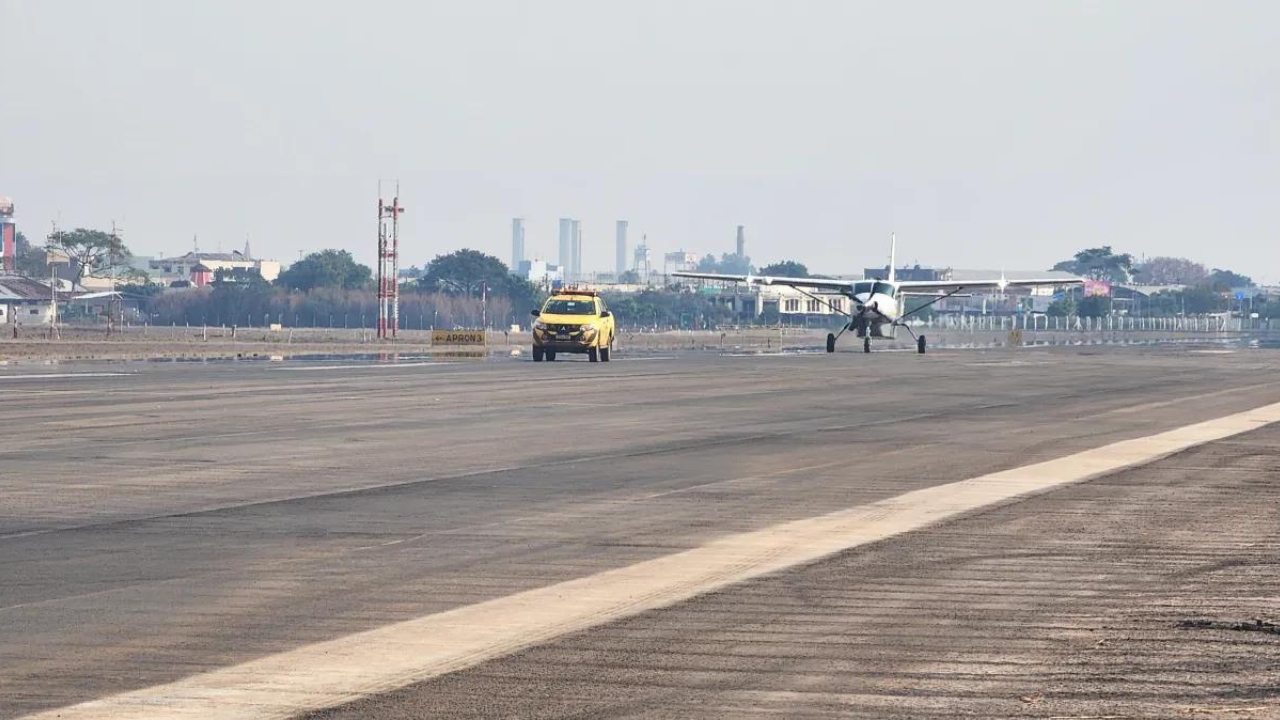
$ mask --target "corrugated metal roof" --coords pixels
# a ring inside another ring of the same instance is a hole
[[[48,284],[28,278],[16,276],[0,277],[0,300],[18,301],[49,300],[51,291]]]
[[[149,262],[168,263],[187,263],[203,261],[240,262],[252,262],[245,258],[241,252],[237,251],[233,251],[229,253],[219,252],[189,252],[181,256],[154,259]]]

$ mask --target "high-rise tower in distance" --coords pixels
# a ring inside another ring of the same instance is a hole
[[[615,274],[615,279],[620,279],[623,274],[628,270],[628,251],[627,242],[628,220],[616,220]]]
[[[582,280],[583,276],[582,271],[582,241],[581,222],[576,219],[572,221],[572,257],[571,274],[573,281],[577,282]]]
[[[558,260],[561,267],[564,279],[568,281],[573,259],[573,243],[574,221],[569,218],[560,218],[559,223],[559,251]]]
[[[527,259],[525,245],[525,222],[523,218],[514,218],[512,221],[512,261],[509,269],[513,272],[519,269],[520,263]]]

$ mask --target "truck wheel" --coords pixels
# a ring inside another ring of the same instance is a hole
[[[555,361],[556,357],[556,352],[552,350],[545,350],[545,357],[547,361]]]
[[[600,362],[609,362],[611,358],[611,348],[607,346],[599,349]]]
[[[588,349],[588,357],[590,362],[599,362],[599,352],[596,347],[592,347]]]
[[[533,362],[542,362],[544,358],[544,353],[543,348],[538,346],[533,346],[532,352]]]

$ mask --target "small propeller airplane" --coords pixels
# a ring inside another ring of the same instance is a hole
[[[945,299],[966,291],[994,288],[1002,292],[1010,287],[1082,284],[1084,279],[1067,277],[1007,280],[1002,272],[999,279],[943,281],[900,281],[895,278],[896,252],[896,236],[892,236],[887,277],[856,281],[820,278],[801,278],[686,272],[673,272],[673,276],[686,278],[738,283],[789,286],[850,319],[838,333],[829,333],[826,339],[826,352],[835,353],[836,342],[846,331],[853,330],[864,342],[864,352],[870,353],[872,339],[894,339],[896,328],[902,327],[916,341],[918,353],[925,354],[927,346],[925,335],[917,335],[905,321],[911,316]],[[829,294],[839,294],[852,300],[853,311],[849,312],[809,290]],[[911,311],[906,311],[906,298],[911,296],[927,297],[932,299]]]

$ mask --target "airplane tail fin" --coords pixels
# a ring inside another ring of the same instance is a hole
[[[891,233],[891,249],[889,259],[888,277],[887,278],[888,282],[896,282],[896,233]]]

